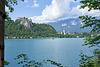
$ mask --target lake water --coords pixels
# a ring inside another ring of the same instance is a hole
[[[82,45],[84,42],[82,38],[61,38],[51,39],[47,39],[43,38],[45,39],[5,39],[5,60],[10,62],[11,63],[7,66],[4,67],[22,67],[22,65],[18,65],[17,63],[18,61],[13,59],[15,58],[15,57],[20,54],[27,54],[30,59],[30,60],[34,60],[42,62],[43,60],[47,60],[49,59],[56,62],[60,63],[64,66],[73,67],[78,67],[79,65],[80,55],[79,57],[80,51],[80,50],[84,50],[85,53],[90,55],[91,53],[90,51],[93,49],[88,49],[88,47],[82,47]],[[42,67],[57,67],[53,65],[52,65],[48,63],[49,64],[47,64]]]

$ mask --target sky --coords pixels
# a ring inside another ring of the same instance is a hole
[[[87,15],[96,16],[100,16],[100,10],[91,10],[89,13],[88,8],[87,6],[85,9],[79,9],[82,4],[78,3],[81,1],[79,0],[76,1],[72,0],[24,0],[24,2],[23,2],[19,0],[18,1],[18,5],[14,6],[14,10],[11,14],[6,6],[5,10],[9,12],[9,16],[14,20],[16,20],[18,16],[19,17],[24,17],[31,18],[34,23],[43,23],[54,22],[60,20],[71,18],[77,18],[78,16]]]

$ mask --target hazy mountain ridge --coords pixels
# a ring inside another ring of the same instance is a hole
[[[79,33],[84,32],[88,32],[92,29],[89,27],[82,29],[79,28],[82,27],[84,25],[80,19],[78,18],[70,18],[68,19],[62,20],[54,22],[48,23],[46,24],[52,25],[55,29],[57,32],[62,32],[64,29],[66,32],[67,33],[71,33],[78,32]]]

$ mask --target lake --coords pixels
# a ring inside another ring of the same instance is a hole
[[[10,62],[11,63],[7,66],[4,67],[22,67],[22,65],[19,65],[17,64],[18,60],[14,60],[15,57],[20,54],[27,54],[30,60],[34,60],[42,62],[43,60],[47,60],[49,59],[56,62],[60,63],[64,66],[73,67],[78,67],[79,65],[80,55],[79,57],[80,51],[81,50],[83,50],[86,54],[91,55],[92,53],[91,54],[92,49],[90,47],[90,50],[87,46],[83,47],[82,44],[84,43],[83,38],[57,38],[53,39],[49,38],[48,39],[44,38],[39,38],[41,39],[5,39],[5,60]],[[57,67],[53,65],[52,65],[49,63],[47,64],[46,64],[42,67]]]

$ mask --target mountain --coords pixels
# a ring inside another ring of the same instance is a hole
[[[86,32],[90,32],[91,28],[89,27],[82,29],[79,28],[82,27],[84,25],[79,18],[68,18],[70,19],[66,19],[54,22],[46,23],[54,27],[57,32],[61,32],[65,30],[66,33],[71,33],[78,32],[76,33]]]
[[[15,23],[14,21],[6,22],[5,23],[5,37],[12,38],[13,37],[17,38],[15,37],[22,38],[28,38],[33,37],[31,38],[44,37],[52,37],[55,33],[56,35],[56,32],[54,28],[50,25],[46,24],[40,24],[32,23],[32,21],[26,18],[19,18],[15,20]]]

